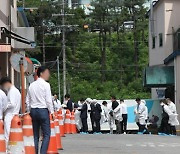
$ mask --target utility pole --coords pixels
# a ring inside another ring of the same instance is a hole
[[[65,34],[66,30],[66,27],[72,26],[76,26],[76,27],[79,25],[65,25],[65,16],[72,16],[75,14],[66,14],[65,11],[65,0],[62,0],[62,10],[61,14],[52,14],[52,16],[62,16],[62,27],[61,25],[62,29],[62,44],[63,60],[63,96],[66,95],[67,90],[66,79],[66,72],[67,74],[66,65],[66,38]]]
[[[63,34],[62,39],[63,53],[63,95],[66,95],[67,90],[66,89],[66,46],[65,42],[66,44],[65,39],[66,39],[65,36],[65,0],[63,0],[62,9],[62,36]]]
[[[61,100],[60,87],[60,73],[59,64],[60,66],[59,60],[59,56],[57,56],[57,64],[58,78],[58,96],[59,100]]]
[[[46,57],[45,52],[45,47],[44,34],[44,26],[43,29],[42,39],[43,43],[43,65],[45,65],[45,61]]]

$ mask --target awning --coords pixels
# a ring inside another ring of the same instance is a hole
[[[180,55],[180,51],[176,51],[174,52],[167,57],[164,61],[164,65],[165,63],[166,65],[172,61],[178,56]]]
[[[174,85],[175,82],[174,77],[174,67],[172,66],[165,66],[159,65],[161,66],[157,66],[147,67],[144,72],[144,86],[147,87],[165,87]]]
[[[38,60],[34,58],[30,58],[30,59],[33,63],[34,64],[41,65],[41,64]]]
[[[13,32],[8,30],[4,27],[1,27],[1,29],[6,36],[10,38],[23,43],[28,44],[32,46],[35,46],[35,42],[27,39]]]

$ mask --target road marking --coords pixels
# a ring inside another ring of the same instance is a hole
[[[157,145],[160,147],[164,147],[166,145]]]
[[[126,146],[130,147],[134,146],[131,144],[126,144]]]
[[[142,147],[147,147],[147,145],[143,144],[139,145]]]

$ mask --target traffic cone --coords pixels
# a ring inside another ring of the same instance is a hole
[[[58,113],[59,126],[60,130],[60,135],[61,137],[65,137],[64,130],[64,125],[62,113],[62,110],[59,110]]]
[[[0,153],[4,154],[3,153],[5,154],[6,152],[6,146],[4,134],[4,129],[3,122],[4,121],[0,120]]]
[[[33,131],[32,124],[32,120],[29,114],[26,114],[23,118],[23,137],[24,141],[25,153],[28,154],[35,154],[35,147],[34,142]]]
[[[71,129],[70,126],[71,128],[70,119],[71,114],[69,110],[67,108],[66,112],[65,119],[64,129],[65,127],[64,131],[65,129],[65,134],[70,134],[71,133]]]
[[[8,146],[7,151],[8,154],[25,154],[24,144],[23,141],[23,137],[22,124],[21,120],[18,115],[15,115],[12,120],[11,123],[10,133]]]
[[[56,137],[57,145],[57,149],[59,150],[63,150],[62,145],[61,139],[60,132],[59,122],[57,118],[57,113],[55,113],[56,118],[54,122],[55,128]]]
[[[50,114],[50,119],[51,133],[49,144],[47,152],[47,154],[58,154],[57,145],[56,138],[55,127],[54,122],[51,115]]]
[[[71,132],[72,134],[76,134],[77,132],[75,121],[75,116],[73,111],[72,111],[70,120],[71,122]]]

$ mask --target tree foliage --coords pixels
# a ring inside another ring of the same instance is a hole
[[[98,99],[109,99],[111,94],[116,95],[117,97],[126,99],[139,97],[146,98],[150,98],[150,93],[148,89],[143,88],[143,70],[146,65],[148,65],[148,22],[145,16],[147,10],[144,6],[145,0],[94,0],[91,5],[90,10],[90,14],[86,15],[84,11],[81,7],[71,9],[69,8],[64,9],[67,14],[75,14],[72,16],[66,16],[66,28],[66,43],[67,65],[67,88],[73,99],[76,101],[82,97],[90,97]],[[52,14],[57,13],[61,13],[62,7],[59,2],[43,2],[38,4],[39,9],[32,12],[27,12],[28,18],[31,25],[36,27],[37,35],[38,48],[40,52],[30,52],[29,54],[42,62],[42,27],[46,27],[45,29],[46,61],[56,61],[56,56],[60,55],[61,63],[60,62],[61,74],[61,80],[62,78],[62,44],[61,46],[62,37],[61,33],[62,27],[61,16],[53,17]],[[53,93],[57,93],[58,90],[56,64],[55,62],[49,62],[48,65],[52,70],[51,84]],[[27,3],[32,6],[36,3],[32,0]],[[84,29],[84,25],[88,25],[88,28]]]

